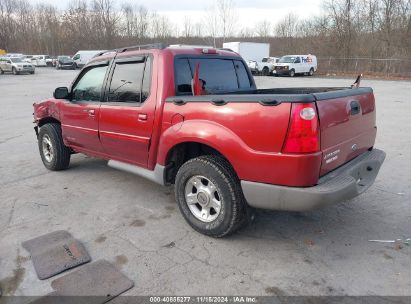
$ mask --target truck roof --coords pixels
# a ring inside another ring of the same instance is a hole
[[[145,52],[148,50],[160,53],[169,54],[173,57],[179,55],[202,55],[200,54],[209,55],[218,55],[234,57],[240,57],[238,54],[230,50],[224,49],[219,49],[207,46],[185,45],[174,45],[166,46],[162,44],[151,44],[149,45],[139,45],[121,48],[112,50],[104,51],[95,56],[92,61],[99,59],[109,59],[114,58],[116,54],[123,53],[133,53],[140,54]]]

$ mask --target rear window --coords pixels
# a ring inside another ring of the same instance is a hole
[[[242,61],[233,59],[200,58],[177,58],[175,62],[175,71],[177,95],[192,95],[191,82],[193,78],[194,72],[197,64],[199,64],[199,78],[203,80],[205,84],[205,91],[209,94],[215,94],[224,92],[235,91],[241,89],[250,89],[252,85],[249,78],[248,73]]]

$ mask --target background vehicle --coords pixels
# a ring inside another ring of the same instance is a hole
[[[23,57],[23,54],[19,53],[8,53],[4,56],[7,57],[19,57],[19,58]]]
[[[281,57],[278,63],[275,64],[273,73],[277,76],[278,75],[288,75],[293,77],[297,74],[305,74],[311,76],[317,71],[317,60],[316,56],[310,54],[308,55],[288,55]]]
[[[24,61],[31,64],[32,62],[33,55],[25,55],[23,56],[22,57],[23,61]]]
[[[269,75],[272,71],[274,67],[272,63],[268,62],[267,61],[263,62],[263,58],[268,58],[270,51],[270,45],[267,43],[240,42],[228,42],[223,44],[223,49],[229,49],[241,55],[242,58],[246,61],[248,66],[252,73],[256,74]]]
[[[76,65],[73,59],[69,56],[58,56],[56,60],[55,65],[56,69],[76,69]]]
[[[107,159],[109,166],[137,174],[160,184],[174,184],[176,200],[185,219],[195,230],[208,235],[219,237],[232,233],[253,218],[253,208],[279,210],[302,211],[350,199],[362,193],[372,185],[386,154],[374,148],[376,133],[375,101],[371,88],[289,88],[257,89],[254,80],[242,58],[233,52],[212,49],[153,46],[137,46],[108,52],[94,59],[82,70],[69,88],[56,88],[53,98],[34,104],[34,119],[40,154],[45,167],[51,170],[62,170],[69,167],[71,153],[76,152]]]
[[[96,55],[100,53],[104,52],[104,50],[80,50],[74,55],[72,59],[73,59],[76,65],[76,67],[81,68],[85,65]]]
[[[34,66],[39,67],[44,67],[48,66],[48,63],[46,59],[46,55],[33,55],[31,62]]]
[[[280,59],[280,57],[264,57],[262,60],[262,62],[267,62],[273,64],[277,63]]]
[[[6,72],[10,72],[16,75],[22,73],[28,73],[33,74],[35,73],[35,69],[33,65],[23,61],[22,58],[18,57],[4,57],[0,58],[0,74],[2,74]]]

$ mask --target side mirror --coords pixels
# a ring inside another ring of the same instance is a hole
[[[69,94],[68,88],[66,87],[59,87],[57,88],[56,88],[53,95],[55,99],[64,99],[68,98]]]

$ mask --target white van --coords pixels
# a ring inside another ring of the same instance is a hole
[[[81,68],[85,65],[96,55],[100,53],[104,52],[104,50],[80,50],[72,58],[76,65],[76,67]]]
[[[274,66],[273,74],[276,76],[281,75],[288,75],[293,77],[297,74],[302,74],[312,76],[317,70],[317,59],[315,55],[307,54],[309,55],[288,55],[281,57],[279,61]]]

